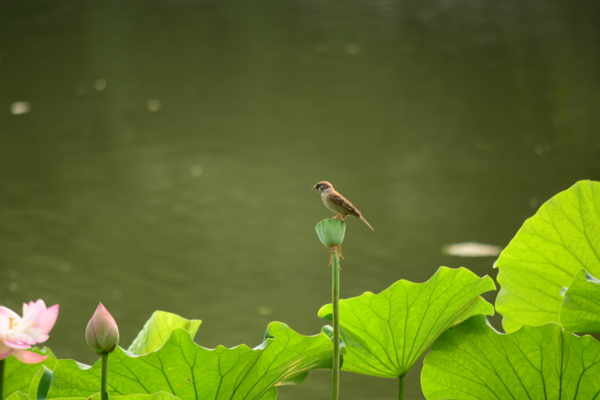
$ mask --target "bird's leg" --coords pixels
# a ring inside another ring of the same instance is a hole
[[[339,219],[343,220],[342,217],[343,216],[337,215],[336,215],[331,218],[333,219]]]
[[[345,260],[345,259],[342,254],[342,246],[334,245],[329,248],[330,258],[328,266],[330,267],[332,264],[332,255],[333,251],[337,251],[339,254],[339,256],[340,258]],[[342,270],[341,265],[340,263],[339,269]]]

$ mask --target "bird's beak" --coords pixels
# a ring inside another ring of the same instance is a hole
[[[311,190],[316,190],[316,185],[312,187]]]

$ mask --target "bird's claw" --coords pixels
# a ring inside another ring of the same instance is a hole
[[[330,258],[328,266],[331,267],[332,265],[332,255],[333,251],[337,251],[339,254],[339,256],[340,258],[345,260],[345,258],[342,253],[342,246],[332,246],[329,248]],[[341,265],[339,267],[340,270],[342,270]]]

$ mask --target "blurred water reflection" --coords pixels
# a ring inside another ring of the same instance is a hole
[[[342,297],[383,290],[400,277],[422,283],[440,266],[466,266],[480,275],[495,275],[492,258],[457,259],[441,253],[442,244],[475,241],[504,247],[520,226],[549,197],[580,179],[599,179],[600,36],[600,2],[441,1],[332,1],[242,2],[129,0],[72,2],[8,1],[0,3],[0,106],[0,177],[0,303],[13,308],[38,297],[61,305],[61,314],[48,345],[61,357],[93,362],[82,333],[99,300],[104,303],[119,323],[124,346],[129,343],[155,308],[205,320],[196,341],[207,347],[259,344],[269,320],[281,320],[303,334],[317,334],[324,323],[315,313],[330,298],[328,255],[315,236],[314,224],[331,215],[309,189],[316,181],[328,180],[360,207],[377,229],[374,234],[359,221],[350,220],[344,250]],[[342,396],[347,399],[382,399],[395,397],[397,382],[342,374]],[[281,399],[329,399],[329,373],[314,372],[303,385],[280,389]],[[421,399],[417,368],[407,376],[407,398]],[[15,104],[27,100],[28,112],[15,112]]]

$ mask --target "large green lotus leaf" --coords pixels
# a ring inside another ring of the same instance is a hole
[[[179,398],[171,393],[165,392],[158,392],[153,394],[136,394],[120,396],[110,396],[110,400],[178,400]],[[90,398],[81,398],[76,400],[102,400],[100,393],[97,393]],[[68,398],[68,400],[75,400],[74,398]]]
[[[45,366],[53,370],[57,360],[53,353],[47,348],[42,349],[32,349],[37,353],[47,356],[46,360],[37,364],[24,364],[12,356],[8,357],[5,362],[4,391],[4,396],[7,397],[13,393],[19,391],[25,393],[29,392],[32,381],[38,372]]]
[[[600,343],[590,336],[579,337],[563,331],[560,325],[552,323],[539,327],[525,326],[515,333],[501,334],[488,325],[485,316],[476,316],[447,331],[438,339],[425,359],[421,377],[422,388],[427,400],[450,399],[458,400],[573,399],[596,399],[600,390]]]
[[[585,270],[580,270],[566,292],[564,298],[562,306],[559,313],[560,321],[564,329],[570,332],[577,332],[600,333],[600,281],[586,272]]]
[[[128,349],[129,352],[138,355],[147,354],[158,349],[167,341],[170,336],[172,331],[177,328],[181,328],[189,332],[192,338],[195,336],[202,322],[201,320],[189,320],[174,314],[162,311],[155,311]]]
[[[111,396],[110,399],[113,400],[178,400],[179,398],[170,393],[162,392],[151,394],[137,394],[121,396]],[[21,392],[15,392],[5,400],[30,400],[33,398],[29,395]],[[75,397],[61,398],[56,400],[64,399],[73,400],[101,400],[101,396],[99,392],[87,398],[83,397]],[[37,400],[41,400],[38,397]]]
[[[214,349],[206,349],[194,343],[187,331],[177,328],[159,350],[142,356],[134,356],[119,348],[109,356],[108,392],[111,396],[164,391],[175,395],[184,400],[241,399],[276,399],[276,386],[300,382],[312,369],[332,367],[332,343],[324,333],[314,336],[303,336],[295,332],[283,323],[273,322],[268,327],[266,340],[254,350],[243,344],[231,349],[220,346]],[[71,397],[87,397],[99,391],[101,363],[97,363],[90,367],[81,366],[71,360],[60,360],[56,365],[48,398]]]
[[[37,373],[32,380],[29,390],[29,396],[33,399],[42,400],[46,399],[48,391],[49,390],[52,378],[52,372],[47,366],[43,366]]]
[[[515,331],[525,324],[537,326],[550,322],[559,322],[559,312],[563,299],[561,295],[562,288],[570,285],[575,274],[581,269],[585,269],[592,274],[600,276],[600,182],[580,181],[567,190],[558,194],[542,205],[536,214],[526,221],[509,244],[501,254],[496,264],[499,269],[498,280],[501,288],[496,301],[496,310],[503,315],[503,327],[508,332]]]
[[[31,400],[31,399],[28,394],[18,391],[14,392],[13,393],[4,399],[8,400]]]
[[[465,268],[453,269],[441,267],[429,281],[419,284],[401,280],[379,294],[367,292],[360,296],[340,301],[340,315],[341,335],[345,343],[346,352],[342,369],[348,371],[382,377],[397,378],[404,375],[423,354],[441,333],[450,327],[476,314],[494,315],[494,307],[479,296],[483,293],[495,289],[493,281],[488,275],[481,279]],[[332,305],[328,304],[319,310],[319,316],[332,320]]]

